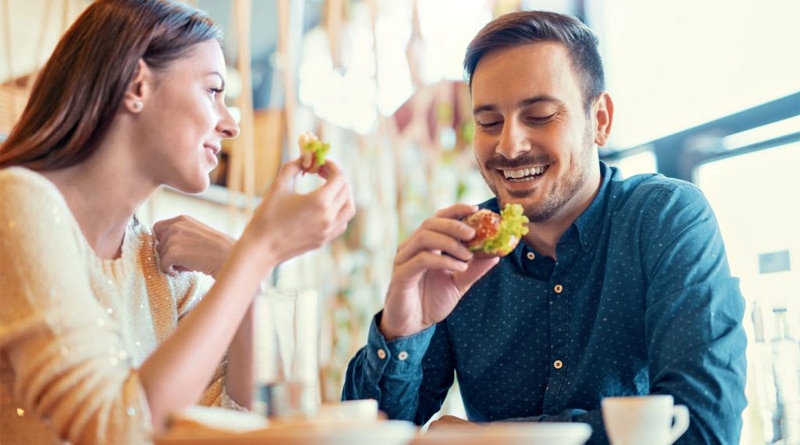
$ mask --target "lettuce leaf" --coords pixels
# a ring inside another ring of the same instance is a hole
[[[315,139],[305,143],[303,148],[304,150],[313,152],[314,154],[315,166],[320,167],[325,164],[326,160],[330,147],[329,143]]]
[[[503,256],[511,252],[524,235],[528,233],[528,229],[527,225],[529,221],[527,217],[523,214],[523,208],[520,204],[514,203],[507,203],[500,212],[501,218],[500,226],[496,235],[484,243],[482,250],[487,253],[496,254]]]

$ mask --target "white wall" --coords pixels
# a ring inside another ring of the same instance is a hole
[[[640,0],[598,0],[590,2],[598,19],[597,26],[606,63],[608,87],[616,106],[612,146],[627,148],[800,91],[800,57],[797,52],[800,39],[800,0]]]

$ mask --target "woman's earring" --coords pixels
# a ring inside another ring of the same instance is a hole
[[[136,112],[141,111],[143,108],[143,102],[139,100],[138,100],[133,103],[133,107]]]

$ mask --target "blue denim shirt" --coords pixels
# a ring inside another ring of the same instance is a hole
[[[589,444],[607,444],[599,405],[605,396],[669,394],[691,411],[691,426],[677,444],[738,444],[744,406],[746,336],[742,324],[744,305],[737,278],[731,277],[719,228],[712,211],[701,191],[692,184],[658,175],[639,175],[624,180],[616,169],[601,163],[603,182],[595,200],[558,240],[556,262],[522,243],[470,289],[447,319],[418,334],[386,342],[377,329],[380,312],[371,326],[367,345],[355,355],[348,367],[342,399],[374,398],[390,418],[411,420],[421,425],[438,411],[456,375],[469,420],[480,422],[501,420],[562,421],[586,422],[594,429]],[[481,205],[498,211],[496,199]]]

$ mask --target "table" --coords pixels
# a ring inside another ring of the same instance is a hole
[[[537,423],[497,422],[484,425],[470,424],[436,428],[429,431],[423,431],[411,422],[383,419],[377,411],[377,404],[372,407],[345,402],[335,405],[322,407],[316,418],[284,421],[269,421],[255,414],[212,408],[198,407],[177,416],[166,433],[155,438],[155,445],[372,445],[484,445],[488,443],[495,445],[583,445],[591,434],[591,426],[581,423]]]

